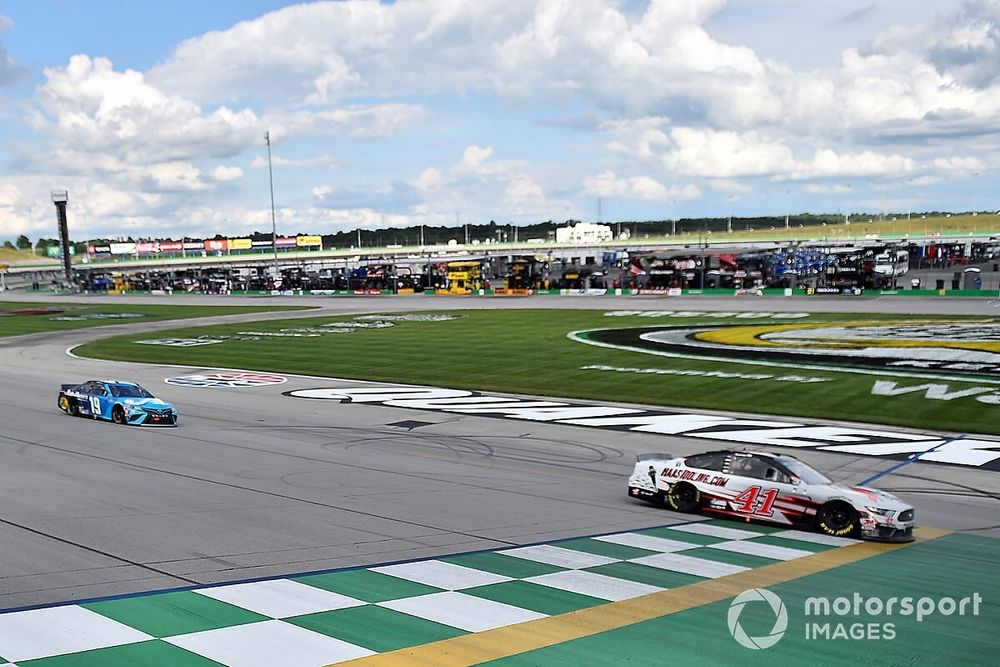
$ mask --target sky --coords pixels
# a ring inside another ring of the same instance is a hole
[[[271,140],[275,210],[279,234],[329,233],[360,228],[579,220],[595,222],[822,213],[996,210],[1000,144],[1000,0],[531,0],[431,0],[286,3],[269,0],[0,0],[0,240],[56,236],[52,189],[69,191],[69,226],[73,239],[240,235],[272,228],[266,132]]]

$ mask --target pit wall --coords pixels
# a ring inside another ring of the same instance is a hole
[[[626,296],[673,297],[686,295],[731,297],[736,296],[796,297],[823,296],[868,297],[900,296],[911,297],[961,297],[1000,298],[1000,294],[992,290],[901,289],[897,290],[867,290],[859,294],[848,291],[810,293],[800,290],[770,289],[758,290],[706,289],[634,290],[630,289],[546,290],[479,290],[467,293],[427,290],[422,293],[428,296],[442,295],[516,297],[539,296]],[[244,291],[232,290],[224,294],[235,296],[394,296],[392,290],[286,290],[278,291],[254,290]],[[204,293],[200,291],[145,291],[131,290],[121,293],[133,295],[161,295],[166,296]],[[54,293],[50,290],[37,290],[38,293]],[[412,289],[400,293],[413,294]],[[55,293],[72,294],[71,292],[61,291]],[[37,292],[28,288],[27,292]]]

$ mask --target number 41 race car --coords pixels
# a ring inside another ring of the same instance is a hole
[[[815,530],[833,536],[900,542],[913,541],[914,509],[895,496],[880,490],[836,484],[819,472],[793,457],[759,452],[716,451],[685,457],[674,457],[669,454],[640,454],[628,484],[629,496],[660,504],[680,512],[704,512]]]
[[[150,392],[135,383],[112,380],[92,380],[78,385],[62,384],[57,402],[59,409],[73,416],[87,416],[97,419],[110,420],[119,424],[143,425],[147,424],[176,425],[178,420],[178,413],[174,406],[154,397]]]

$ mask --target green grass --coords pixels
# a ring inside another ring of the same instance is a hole
[[[300,310],[307,307],[266,305],[256,306],[205,306],[97,304],[10,302],[0,302],[0,337],[120,324],[131,322],[146,322],[273,311]],[[142,317],[126,318],[98,318],[68,321],[53,318],[104,315],[117,315],[136,314]],[[62,311],[37,314],[7,314],[13,311],[27,311],[31,310]]]
[[[786,230],[783,226],[750,228],[744,221],[733,220],[733,233],[716,230],[709,235],[708,242],[721,243],[733,241],[797,241],[820,240],[839,241],[862,240],[872,235],[882,238],[923,237],[935,234],[942,235],[942,243],[950,236],[975,234],[980,235],[997,233],[1000,229],[1000,215],[999,214],[959,215],[922,218],[918,216],[892,215],[880,221],[877,216],[855,216],[849,224],[841,223],[822,226],[806,226],[799,228],[796,224]],[[698,231],[679,234],[675,240],[690,242],[699,240]],[[644,237],[640,226],[640,238]]]
[[[401,322],[392,328],[310,338],[231,340],[207,346],[181,348],[134,344],[137,339],[233,334],[239,331],[277,331],[285,327],[316,326],[343,318],[313,318],[194,328],[116,337],[90,343],[75,349],[77,354],[101,358],[212,367],[223,359],[249,369],[440,386],[444,387],[667,406],[717,409],[868,422],[964,432],[1000,433],[994,408],[967,398],[950,401],[928,400],[917,394],[892,397],[870,396],[874,377],[852,373],[772,368],[732,363],[675,359],[585,345],[567,339],[567,332],[589,328],[725,321],[669,318],[604,317],[602,311],[545,310],[463,310],[459,319],[439,322]],[[690,376],[645,375],[580,369],[591,364],[631,367],[809,375],[831,380],[814,384]],[[798,321],[858,320],[858,314],[825,314]],[[956,390],[975,383],[948,382]],[[875,322],[880,316],[862,316]],[[896,321],[900,316],[881,316]]]
[[[5,262],[24,261],[39,258],[29,250],[13,250],[9,248],[0,247],[0,262]]]

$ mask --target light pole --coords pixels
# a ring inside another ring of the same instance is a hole
[[[274,199],[273,178],[271,146],[269,132],[265,132],[265,138],[268,154],[269,184],[270,188],[270,197],[272,224],[272,239],[273,261],[273,266],[275,286],[277,285],[279,275],[278,268],[277,245],[275,209]]]
[[[789,221],[790,199],[790,189],[786,189],[786,204],[785,225],[785,229],[788,230],[789,228]]]
[[[68,225],[66,210],[68,200],[68,191],[64,190],[51,192],[51,198],[57,209],[57,215],[60,245],[62,253],[64,275],[67,282],[71,282],[71,264],[69,250]]]

